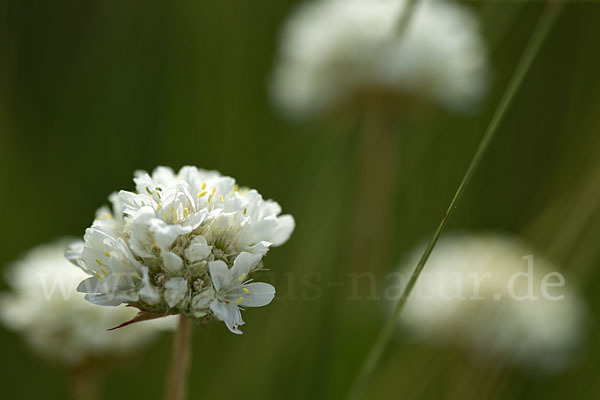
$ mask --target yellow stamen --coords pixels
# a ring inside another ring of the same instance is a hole
[[[96,263],[97,261],[98,265],[101,265],[99,266],[103,265],[101,260],[98,258],[96,258]]]
[[[243,297],[239,297],[235,302],[237,306],[238,305],[241,304],[242,300],[243,302]]]
[[[102,281],[104,281],[104,277],[97,273],[96,274],[97,278],[101,280]]]
[[[102,266],[101,270],[105,276],[108,275],[108,274],[105,268],[103,267]]]
[[[185,219],[189,214],[189,210],[187,207],[183,209],[183,215]]]
[[[241,281],[239,282],[243,281],[243,280],[246,276],[247,274],[246,273],[242,273],[242,274],[238,279],[238,281]]]
[[[245,288],[243,288],[243,292],[246,294],[250,293],[249,292],[249,289]]]
[[[206,188],[206,183],[204,182],[201,187],[202,190],[205,190]]]
[[[162,204],[160,203],[158,203],[157,208],[157,209],[159,212],[162,208]]]
[[[219,196],[219,200],[222,201],[223,201],[224,198],[223,197],[221,193]]]
[[[170,215],[174,213],[175,211],[174,207],[173,207],[165,213],[162,218],[163,218],[163,220],[167,221]],[[177,216],[175,214],[174,218],[175,222],[177,220]]]
[[[104,255],[105,257],[109,257],[110,255],[110,253],[109,252],[105,252]]]
[[[207,192],[204,190],[200,192],[199,192],[197,196],[199,197],[199,198],[204,196],[204,194],[205,196]]]

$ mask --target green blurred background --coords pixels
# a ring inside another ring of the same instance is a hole
[[[80,236],[110,192],[119,188],[132,189],[132,171],[166,165],[176,168],[188,164],[222,172],[276,200],[297,219],[297,229],[288,244],[272,250],[265,262],[271,270],[264,278],[276,284],[279,294],[271,306],[246,312],[244,336],[234,336],[218,323],[195,330],[189,398],[302,399],[313,398],[342,399],[382,323],[385,306],[368,298],[368,281],[359,290],[361,300],[353,299],[347,274],[355,272],[349,261],[358,176],[360,115],[333,116],[298,124],[282,119],[269,101],[267,85],[276,53],[280,29],[295,1],[54,1],[0,1],[0,167],[2,226],[0,237],[0,265],[4,266],[30,248],[60,236]],[[579,287],[591,312],[587,342],[574,367],[558,375],[542,376],[511,368],[502,369],[497,387],[491,390],[482,372],[496,367],[474,364],[450,349],[436,349],[407,339],[400,330],[369,390],[368,398],[599,398],[600,333],[595,319],[599,314],[600,210],[600,73],[600,4],[569,1],[509,112],[485,160],[451,222],[448,230],[497,231],[521,234],[539,250],[562,265],[570,283]],[[400,257],[430,235],[443,215],[542,9],[542,3],[504,2],[471,2],[480,15],[493,66],[492,89],[479,113],[458,117],[432,105],[421,107],[404,122],[395,167],[398,179],[387,236],[376,238],[385,250],[378,265],[362,268],[382,276],[393,269]],[[63,369],[51,368],[31,354],[18,336],[1,328],[1,398],[64,398],[68,393]],[[137,360],[109,372],[103,387],[104,398],[162,398],[169,357],[171,336],[166,335]],[[326,282],[345,282],[343,287],[329,287]]]

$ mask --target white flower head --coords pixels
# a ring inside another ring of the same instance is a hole
[[[294,228],[294,219],[289,215],[280,215],[281,209],[276,202],[263,199],[256,190],[240,189],[232,178],[222,176],[216,172],[200,170],[187,165],[177,173],[166,167],[157,167],[151,175],[138,171],[135,178],[136,192],[121,191],[111,196],[112,212],[107,208],[100,209],[92,226],[85,231],[84,242],[74,244],[66,256],[92,276],[81,283],[77,289],[86,293],[86,300],[101,305],[115,305],[126,303],[148,313],[165,314],[183,314],[199,322],[207,322],[213,319],[224,320],[231,331],[237,332],[243,322],[239,314],[234,323],[223,307],[218,307],[216,302],[224,299],[226,289],[222,281],[216,281],[215,268],[224,267],[232,273],[243,266],[245,275],[262,268],[262,258],[272,246],[278,246],[287,241]]]
[[[174,327],[172,319],[161,321],[148,321],[127,329],[112,331],[107,331],[125,320],[135,318],[136,310],[122,305],[112,310],[95,306],[84,300],[84,295],[75,290],[79,282],[88,276],[82,270],[71,265],[63,256],[68,242],[60,241],[33,249],[10,269],[8,281],[12,291],[0,294],[0,318],[8,328],[21,333],[35,352],[50,360],[70,364],[76,364],[91,359],[121,356],[148,343],[152,339],[156,338],[162,329]]]
[[[278,61],[271,86],[275,103],[290,116],[301,117],[329,108],[361,93],[397,93],[403,95],[428,96],[453,109],[468,109],[482,96],[487,84],[487,62],[486,49],[480,34],[476,17],[469,8],[449,0],[423,0],[417,5],[404,32],[398,32],[398,21],[406,6],[406,0],[312,0],[300,5],[283,30]]]
[[[551,372],[565,367],[571,360],[583,336],[585,308],[577,292],[564,280],[562,285],[547,287],[544,295],[544,281],[560,284],[557,267],[535,255],[531,259],[532,251],[517,239],[498,235],[488,234],[484,235],[452,235],[441,239],[431,255],[406,304],[400,322],[419,336],[429,340],[458,344],[481,356],[497,358],[543,372]],[[404,284],[424,250],[420,247],[399,271]]]

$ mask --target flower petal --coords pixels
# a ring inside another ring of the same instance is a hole
[[[261,241],[249,247],[246,250],[251,253],[263,256],[267,253],[272,243],[267,241]]]
[[[236,280],[242,283],[246,278],[250,269],[258,264],[261,260],[261,256],[245,252],[242,252],[237,256],[235,260],[232,268],[230,272],[232,280]]]
[[[217,300],[213,300],[210,305],[210,308],[216,318],[224,322],[229,330],[233,333],[238,334],[242,334],[242,331],[237,328],[244,324],[240,311],[238,307],[232,304],[227,305]]]
[[[90,293],[86,294],[84,298],[91,303],[103,306],[117,306],[123,303],[139,301],[138,293],[133,289],[128,289],[124,291],[111,292],[107,293]]]
[[[100,279],[94,276],[92,276],[80,282],[76,288],[77,292],[84,293],[99,293],[100,291],[101,283]]]
[[[176,224],[168,224],[163,221],[159,219],[153,219],[150,223],[150,229],[154,234],[154,236],[157,246],[163,250],[168,250],[177,237],[181,235],[186,234],[192,231],[192,227],[186,227]]]
[[[285,243],[289,238],[293,231],[295,227],[295,222],[294,218],[290,215],[284,215],[277,218],[277,225],[276,229],[271,238],[271,242],[273,243],[273,246],[279,246]]]
[[[71,244],[66,250],[64,255],[67,260],[76,266],[82,268],[85,272],[87,270],[83,261],[83,257],[84,241],[78,241]]]
[[[219,260],[209,262],[209,269],[214,288],[218,292],[219,290],[230,282],[230,277],[229,270],[225,262]]]
[[[242,306],[253,307],[259,307],[264,306],[268,304],[273,300],[275,293],[275,288],[271,285],[267,283],[257,282],[244,285],[244,288],[248,290],[248,293],[243,297],[243,301],[241,303]]]

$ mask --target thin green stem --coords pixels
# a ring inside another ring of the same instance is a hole
[[[350,392],[348,399],[353,400],[358,400],[362,398],[379,362],[405,304],[441,234],[479,165],[497,131],[500,124],[516,93],[550,31],[557,17],[559,8],[557,4],[548,3],[538,22],[526,48],[515,70],[484,134],[477,150],[446,212],[424,252],[393,310],[389,318],[380,331],[371,350],[368,355],[357,378]]]

